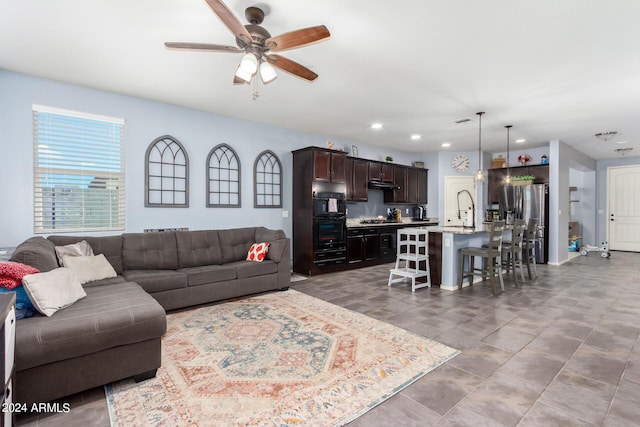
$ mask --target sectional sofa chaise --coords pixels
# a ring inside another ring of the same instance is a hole
[[[153,377],[161,362],[161,338],[166,330],[166,311],[268,291],[288,289],[290,282],[290,243],[284,232],[260,227],[238,229],[137,233],[101,237],[67,236],[32,237],[18,246],[10,260],[33,266],[44,273],[60,267],[55,248],[86,240],[95,255],[103,254],[115,272],[115,276],[83,284],[86,297],[48,317],[38,314],[17,321],[15,363],[16,375],[14,402],[28,403],[45,402],[128,377],[135,377],[137,381]],[[246,261],[252,243],[270,243],[266,258],[262,262]]]

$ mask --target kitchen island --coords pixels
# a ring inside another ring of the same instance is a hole
[[[459,262],[459,249],[466,247],[480,247],[488,243],[489,237],[489,229],[483,225],[473,228],[468,228],[460,226],[441,226],[419,227],[427,231],[431,235],[439,235],[441,239],[433,239],[442,241],[440,247],[429,245],[429,258],[439,259],[440,263],[440,288],[447,290],[458,290]],[[466,281],[464,286],[469,286]]]

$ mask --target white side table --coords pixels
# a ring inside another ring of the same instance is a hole
[[[412,288],[412,292],[420,288],[431,286],[431,281],[429,265],[428,244],[428,232],[426,228],[418,227],[399,229],[397,232],[397,251],[395,268],[391,269],[389,277],[388,287],[395,283],[403,282],[407,279],[411,279]],[[416,283],[416,279],[425,277],[426,281],[422,283]]]

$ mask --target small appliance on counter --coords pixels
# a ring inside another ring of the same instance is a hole
[[[422,206],[417,206],[413,208],[413,219],[416,220],[424,221],[428,220],[427,211],[427,206],[425,205],[420,205]]]

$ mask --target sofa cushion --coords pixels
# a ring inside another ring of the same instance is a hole
[[[178,268],[178,257],[175,232],[152,232],[150,233],[126,233],[122,235],[123,240],[122,249],[123,265],[125,270],[174,270]]]
[[[270,260],[266,260],[263,262],[259,263],[248,261],[239,261],[227,264],[231,267],[235,268],[237,277],[239,279],[241,279],[269,274],[273,274],[278,272],[278,267],[276,263]]]
[[[57,257],[59,265],[64,266],[63,261],[64,256],[94,256],[93,250],[86,240],[82,240],[76,243],[60,246],[55,246],[55,250]]]
[[[290,244],[283,230],[271,230],[264,227],[256,227],[255,232],[255,242],[270,242],[269,250],[267,255],[267,259],[270,259],[276,262],[280,262],[285,251],[285,246]]]
[[[59,311],[73,304],[77,301],[85,297],[86,293],[72,270],[68,268],[61,267],[51,271],[26,275],[23,279],[25,289],[35,308],[41,313],[47,316],[51,316]]]
[[[256,242],[255,237],[255,227],[243,228],[223,230],[219,230],[219,235],[222,252],[222,263],[224,264],[236,261],[245,260],[249,249],[252,244]]]
[[[184,268],[200,266],[217,265],[222,264],[222,254],[218,230],[199,230],[197,231],[175,232],[178,254],[179,268]]]
[[[249,261],[262,262],[265,258],[268,252],[269,247],[270,243],[268,242],[263,242],[257,243],[252,244],[247,255],[246,260]]]
[[[117,275],[115,271],[104,255],[103,254],[92,256],[73,256],[65,255],[63,258],[63,266],[69,268],[74,272],[76,277],[80,284],[84,284],[88,282],[93,281],[116,277]]]
[[[91,281],[83,285],[84,288],[95,286],[99,286],[108,285],[116,283],[122,283],[127,281],[123,276],[119,275],[118,276],[99,280]]]
[[[55,244],[52,242],[40,236],[36,236],[26,240],[17,247],[12,254],[11,261],[18,262],[29,265],[37,269],[41,272],[45,272],[50,271],[59,267],[55,252]]]
[[[98,237],[76,236],[66,236],[52,235],[47,238],[56,245],[54,246],[63,246],[76,243],[85,240],[90,246],[94,254],[94,255],[103,254],[107,259],[117,273],[121,274],[123,270],[122,257],[122,236],[106,236]]]
[[[123,277],[129,281],[138,283],[145,291],[151,293],[188,287],[187,276],[185,273],[173,270],[125,270],[123,273]]]
[[[188,286],[195,286],[224,281],[233,280],[237,278],[235,266],[223,265],[210,265],[208,266],[202,266],[179,269],[178,271],[187,274]]]
[[[54,362],[97,352],[118,346],[140,342],[160,337],[166,332],[166,318],[164,309],[136,283],[126,282],[109,286],[94,287],[86,289],[87,297],[49,318],[37,314],[33,317],[20,320],[16,325],[16,343],[15,350],[16,370],[22,370]]]

